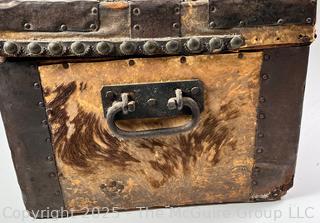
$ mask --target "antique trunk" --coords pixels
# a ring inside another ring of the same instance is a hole
[[[309,46],[316,37],[314,29],[316,10],[316,0],[113,0],[100,1],[92,0],[1,0],[0,5],[0,86],[1,112],[12,154],[13,160],[27,210],[36,218],[55,217],[53,213],[60,217],[91,212],[107,212],[113,210],[136,210],[140,207],[156,208],[219,203],[272,201],[280,199],[293,184],[309,50]]]

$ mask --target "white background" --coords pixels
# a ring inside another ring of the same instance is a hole
[[[64,223],[68,222],[73,223],[111,223],[137,222],[141,223],[148,222],[164,222],[168,223],[173,222],[196,222],[243,223],[267,223],[271,222],[288,223],[320,223],[320,104],[320,42],[318,39],[311,47],[310,59],[305,96],[299,152],[295,181],[295,185],[281,201],[265,203],[216,205],[191,207],[173,209],[163,209],[148,211],[140,211],[84,216],[80,216],[64,219],[42,220],[43,223],[55,222]],[[12,162],[2,121],[0,119],[0,222],[7,223],[33,222],[36,221],[28,216],[25,211],[20,190],[17,181]],[[318,12],[320,11],[318,3]]]

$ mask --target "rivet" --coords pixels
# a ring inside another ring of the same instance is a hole
[[[264,113],[261,113],[258,115],[259,119],[265,119],[266,118]]]
[[[62,63],[62,67],[65,69],[68,69],[69,68],[69,64],[67,63]]]
[[[61,32],[62,31],[66,31],[67,30],[67,26],[64,24],[63,23],[60,27]]]
[[[259,138],[263,138],[264,136],[265,135],[261,132],[259,132],[258,135]]]
[[[194,87],[191,89],[191,93],[194,95],[196,95],[200,93],[200,88],[198,87]]]
[[[107,91],[105,95],[106,99],[108,100],[112,100],[114,97],[114,93],[111,91]]]
[[[244,54],[243,53],[239,53],[238,56],[239,59],[243,59],[244,58]]]
[[[129,60],[128,62],[129,66],[134,66],[135,65],[135,61],[133,60]]]
[[[312,17],[311,19],[310,17],[306,19],[306,22],[307,24],[311,24],[312,22]]]
[[[215,22],[213,21],[209,23],[209,27],[210,29],[214,29],[216,26]]]
[[[199,38],[190,38],[187,42],[187,46],[190,51],[193,52],[201,50],[201,42]]]
[[[180,6],[179,5],[174,8],[175,14],[178,14],[176,15],[180,14]]]
[[[230,43],[231,49],[236,49],[240,48],[243,44],[244,43],[243,39],[239,36],[235,36],[231,39]]]
[[[98,13],[98,9],[95,7],[94,6],[91,10],[92,14],[97,14]]]
[[[96,30],[97,29],[97,25],[95,24],[90,24],[90,29],[92,30]]]
[[[47,160],[49,161],[53,161],[54,157],[53,159],[53,156],[49,155],[48,157],[47,155]]]
[[[29,23],[25,23],[24,25],[24,29],[29,30],[31,29],[31,24]]]
[[[140,9],[138,8],[134,8],[133,10],[133,14],[137,16],[140,15]]]
[[[264,151],[262,147],[258,147],[260,148],[257,148],[256,152],[260,154],[264,152],[262,151]]]
[[[244,21],[240,21],[239,24],[240,27],[242,27],[246,24],[245,23]]]
[[[180,59],[180,63],[184,64],[185,62],[186,64],[187,58],[183,56],[182,56]]]
[[[179,42],[175,40],[170,40],[172,41],[167,42],[165,48],[166,46],[166,50],[167,52],[172,54],[177,53],[180,47],[180,46]]]
[[[49,175],[49,177],[53,177],[51,178],[56,177],[56,173],[52,172],[50,172]]]
[[[252,181],[252,183],[255,187],[258,183],[257,181]]]
[[[33,84],[33,86],[35,89],[39,89],[40,88],[40,84],[36,82]]]
[[[277,22],[278,25],[282,25],[284,22],[284,20],[280,18]]]
[[[179,29],[180,25],[177,23],[173,23],[172,27],[175,29]]]
[[[157,104],[157,100],[153,98],[150,98],[147,102],[148,106],[152,107],[156,105]]]
[[[263,103],[267,101],[266,100],[265,97],[261,96],[260,95],[259,100],[262,104]]]
[[[48,143],[51,143],[51,139],[48,137],[44,140]]]
[[[268,80],[269,79],[269,75],[267,74],[263,74],[262,77],[263,80]]]
[[[60,191],[56,191],[54,194],[57,196],[58,196],[62,193]]]
[[[210,39],[209,43],[210,51],[212,51],[220,49],[223,47],[223,40],[220,38],[214,37]]]
[[[254,167],[253,171],[256,173],[260,173],[261,171],[262,170],[258,167]]]
[[[27,48],[30,53],[34,55],[37,55],[41,53],[42,51],[42,47],[40,46],[41,45],[35,42],[32,42],[28,44]]]
[[[83,43],[79,41],[77,41],[71,44],[71,48],[72,52],[76,55],[82,55],[86,53],[87,49],[86,45]]]
[[[44,120],[41,122],[44,127],[46,127],[48,124],[47,120]]]
[[[264,54],[264,59],[265,61],[269,61],[271,58],[271,56],[266,54],[265,56]]]
[[[39,102],[38,105],[39,107],[44,108],[45,106],[44,102]]]
[[[60,43],[56,42],[51,42],[50,44],[49,42],[48,49],[50,53],[51,54],[57,56],[58,56],[62,55],[64,50],[62,45]]]
[[[102,41],[103,42],[99,42],[96,46],[96,51],[101,55],[106,55],[112,52],[114,47],[112,43],[110,43]]]
[[[18,45],[12,42],[5,42],[3,48],[5,53],[9,55],[14,55],[18,53],[19,49]]]
[[[130,101],[128,104],[128,111],[130,112],[134,112],[135,110],[135,101]]]
[[[139,31],[141,27],[140,26],[139,24],[135,24],[133,27],[134,30]]]
[[[151,41],[147,41],[143,46],[143,49],[145,53],[151,55],[157,52],[158,48],[159,48],[159,44],[155,41],[149,40]]]
[[[123,41],[125,42],[121,43],[120,48],[121,53],[125,54],[126,55],[130,55],[134,54],[137,48],[136,44],[133,42],[127,41]]]

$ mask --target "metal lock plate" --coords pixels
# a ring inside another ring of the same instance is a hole
[[[175,97],[175,92],[177,89],[181,89],[183,97],[191,97],[198,105],[201,112],[204,108],[204,92],[203,83],[199,80],[189,80],[185,81],[152,83],[137,84],[104,86],[101,92],[104,111],[106,117],[108,110],[113,104],[115,102],[121,101],[121,93],[128,93],[128,101],[135,101],[135,111],[127,114],[120,113],[116,115],[116,120],[149,118],[170,117],[184,115],[191,115],[189,108],[184,108],[180,110],[176,109],[172,110],[168,109],[167,105],[170,98]]]

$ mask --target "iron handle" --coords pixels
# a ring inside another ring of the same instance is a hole
[[[180,93],[179,88],[176,92],[177,97],[168,99],[168,104],[168,109],[176,109],[180,110],[184,107],[188,107],[191,111],[192,115],[192,119],[184,125],[176,127],[170,128],[165,128],[148,130],[136,131],[127,131],[119,128],[115,123],[115,117],[119,112],[123,112],[126,105],[127,101],[125,100],[114,102],[114,104],[109,108],[106,116],[108,125],[112,135],[118,138],[124,139],[129,138],[144,138],[164,136],[170,135],[187,132],[191,130],[197,126],[200,120],[200,109],[196,101],[189,97],[182,97]],[[172,107],[172,102],[174,102],[177,106]],[[171,108],[169,105],[171,103]]]

